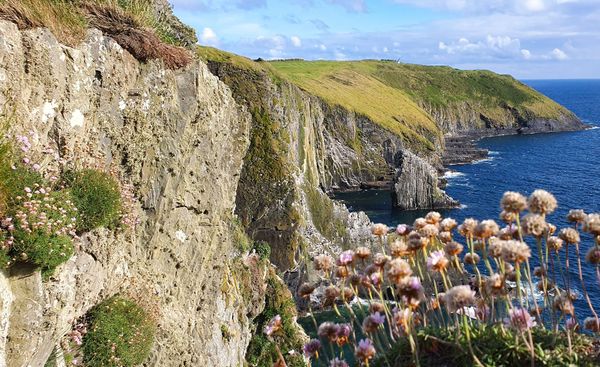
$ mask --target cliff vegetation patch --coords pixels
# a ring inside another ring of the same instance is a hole
[[[120,367],[137,366],[146,360],[151,350],[156,329],[156,323],[152,315],[133,301],[119,296],[115,296],[94,307],[88,315],[89,324],[82,342],[83,360],[87,367]]]
[[[191,54],[181,46],[190,46],[189,38],[196,40],[193,32],[184,26],[169,13],[160,12],[156,9],[153,0],[28,0],[16,1],[0,0],[0,18],[16,23],[19,29],[46,27],[63,43],[73,46],[82,41],[89,27],[95,27],[112,38],[141,62],[156,59],[162,60],[166,67],[174,69],[185,66],[191,62]]]

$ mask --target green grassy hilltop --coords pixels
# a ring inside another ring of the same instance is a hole
[[[482,70],[466,71],[443,66],[426,66],[400,63],[385,60],[341,61],[320,61],[288,60],[265,62],[255,62],[247,58],[209,47],[200,47],[198,53],[203,60],[221,63],[227,63],[242,69],[267,72],[275,78],[289,81],[311,94],[317,96],[334,105],[339,105],[367,117],[379,125],[403,138],[413,146],[425,146],[430,149],[432,138],[440,136],[455,124],[467,123],[463,130],[491,127],[499,129],[513,127],[534,120],[564,121],[577,119],[572,113],[557,103],[510,76]],[[464,121],[467,115],[474,121]]]

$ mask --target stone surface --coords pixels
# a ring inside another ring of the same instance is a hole
[[[48,282],[42,282],[38,272],[14,267],[12,274],[0,274],[0,366],[41,366],[61,337],[69,330],[72,323],[98,302],[118,292],[140,294],[155,301],[160,309],[158,333],[148,366],[241,366],[252,333],[251,316],[261,312],[261,300],[246,302],[240,289],[230,286],[224,294],[224,284],[238,284],[228,270],[239,254],[232,240],[229,229],[242,162],[248,143],[250,117],[233,99],[228,88],[209,72],[204,64],[197,62],[180,71],[167,71],[158,63],[141,64],[113,41],[92,30],[77,49],[61,45],[47,30],[39,29],[19,32],[13,24],[0,21],[0,105],[2,118],[12,115],[11,134],[35,132],[41,142],[62,151],[66,158],[72,156],[93,161],[99,154],[105,158],[95,160],[102,166],[115,168],[127,182],[133,184],[138,201],[136,210],[141,222],[134,231],[115,233],[99,230],[84,236],[77,252]],[[225,341],[220,329],[222,324],[229,325],[232,337]]]

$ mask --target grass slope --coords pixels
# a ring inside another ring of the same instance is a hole
[[[266,62],[256,62],[244,57],[209,47],[199,47],[197,54],[202,60],[231,64],[240,69],[269,73],[275,80],[287,80],[332,104],[339,105],[365,116],[386,129],[400,136],[414,149],[432,151],[443,130],[433,116],[438,111],[444,112],[444,116],[460,120],[461,113],[470,112],[497,127],[502,127],[514,122],[514,116],[525,121],[536,119],[558,120],[564,117],[574,117],[570,112],[560,105],[510,76],[481,70],[465,71],[442,66],[426,66],[371,60],[342,62],[336,61],[316,61],[290,60]]]
[[[334,103],[343,105],[369,117],[387,129],[411,140],[414,135],[418,136],[428,132],[439,132],[439,127],[428,112],[443,111],[458,114],[465,105],[500,127],[512,121],[506,115],[516,114],[525,119],[537,118],[548,119],[558,119],[564,116],[570,116],[570,112],[555,102],[509,76],[496,74],[489,71],[466,71],[445,67],[404,64],[388,61],[369,60],[348,62],[288,60],[268,63],[277,73],[308,91]]]

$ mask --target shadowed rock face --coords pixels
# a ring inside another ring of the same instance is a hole
[[[14,114],[14,123],[8,127],[11,134],[36,133],[41,144],[48,144],[67,158],[71,157],[113,167],[134,186],[140,223],[132,233],[99,230],[84,236],[76,253],[48,282],[42,282],[39,271],[15,266],[10,273],[0,271],[0,366],[42,366],[58,341],[70,328],[71,323],[100,301],[118,292],[136,292],[156,298],[160,311],[158,333],[148,366],[241,366],[251,334],[252,319],[265,307],[262,285],[252,283],[256,290],[235,288],[237,272],[231,270],[238,253],[231,237],[230,224],[242,161],[248,146],[250,117],[233,99],[228,88],[209,72],[204,64],[197,62],[183,70],[169,72],[156,63],[141,64],[114,42],[96,31],[90,31],[85,41],[75,49],[59,44],[47,30],[18,31],[15,25],[0,20],[0,115]],[[225,339],[221,332],[221,325],[226,325],[231,334]],[[243,298],[249,294],[263,295],[251,301]]]

